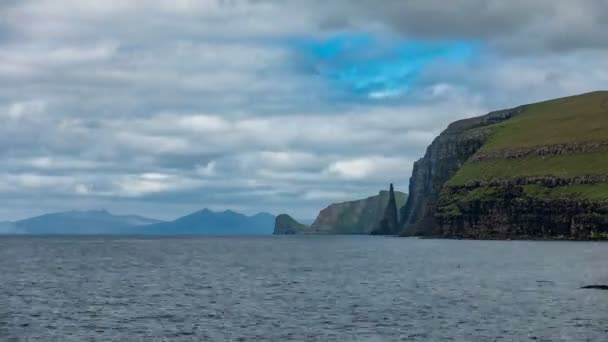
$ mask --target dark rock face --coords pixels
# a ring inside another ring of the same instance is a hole
[[[432,232],[434,236],[454,238],[485,239],[529,239],[552,238],[586,240],[604,236],[608,231],[608,203],[596,202],[571,198],[535,198],[526,194],[522,186],[513,184],[501,186],[476,188],[476,196],[471,196],[471,190],[467,189],[447,187],[442,190],[435,217],[436,225]]]
[[[598,152],[608,150],[608,142],[580,142],[578,143],[560,144],[537,146],[527,148],[523,148],[511,150],[502,150],[490,152],[476,153],[471,159],[471,161],[480,161],[494,159],[512,159],[523,158],[533,156],[541,157],[546,156],[566,155],[570,154]]]
[[[420,236],[433,235],[433,230],[437,225],[435,214],[440,191],[443,186],[469,158],[474,155],[486,141],[492,131],[483,127],[501,122],[521,113],[525,110],[525,105],[511,109],[493,112],[483,116],[454,122],[443,132],[438,136],[428,148],[424,157],[415,163],[409,187],[409,198],[406,205],[401,208],[401,234],[408,236]]]
[[[275,225],[273,235],[286,235],[301,234],[305,234],[309,227],[305,225],[298,222],[290,216],[286,214],[282,214],[277,216],[275,221]]]
[[[371,235],[395,235],[399,233],[399,219],[393,184],[390,184],[389,196],[389,200],[385,210],[383,217],[380,221],[377,228],[372,231]]]

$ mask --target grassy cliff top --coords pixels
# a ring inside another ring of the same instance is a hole
[[[608,91],[599,91],[590,93],[552,100],[529,105],[523,113],[509,120],[495,125],[496,131],[488,142],[482,147],[482,151],[492,151],[504,149],[517,149],[542,145],[548,145],[600,141],[608,141]]]
[[[523,113],[501,123],[491,126],[494,132],[478,153],[497,152],[515,150],[523,150],[537,146],[582,144],[600,142],[608,142],[608,90],[596,92],[529,105]],[[608,151],[600,150],[585,152],[571,152],[546,156],[534,155],[510,159],[497,157],[479,161],[468,161],[446,185],[457,185],[475,181],[521,177],[550,176],[569,178],[590,175],[608,175]]]

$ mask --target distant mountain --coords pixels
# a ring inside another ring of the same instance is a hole
[[[18,233],[17,227],[14,223],[10,222],[0,222],[0,234],[13,234]]]
[[[192,214],[182,217],[170,222],[166,222],[145,226],[137,230],[142,234],[167,235],[269,235],[273,233],[275,218],[273,215],[266,213],[261,213],[251,216],[247,216],[243,214],[228,210],[221,212],[215,212],[208,209],[204,209]]]
[[[161,222],[161,221],[134,215],[114,215],[105,210],[94,210],[90,211],[73,211],[47,214],[15,222],[13,225],[17,228],[16,232],[24,234],[131,234],[135,232],[133,228],[139,226],[148,225]]]

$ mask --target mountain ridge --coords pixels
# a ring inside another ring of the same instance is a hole
[[[265,212],[261,212],[250,216],[230,210],[225,210],[218,213],[206,208],[178,218],[172,221],[165,222],[139,227],[138,231],[142,234],[165,235],[268,235],[272,234],[275,220],[275,216]]]
[[[81,211],[75,210],[63,212],[50,213],[20,220],[13,222],[17,233],[24,234],[127,234],[131,233],[131,228],[160,222],[160,220],[152,219],[136,215],[114,215],[104,209],[99,210],[91,210]]]

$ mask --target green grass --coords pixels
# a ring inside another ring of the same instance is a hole
[[[591,93],[553,100],[530,105],[525,112],[507,121],[491,126],[496,131],[487,143],[482,147],[481,151],[493,151],[505,149],[516,149],[542,145],[547,145],[582,142],[603,141],[608,140],[608,101],[608,91],[600,91]]]
[[[480,200],[484,199],[491,198],[496,194],[497,190],[497,189],[490,187],[479,187],[467,192],[460,199],[460,201],[469,201]]]
[[[576,198],[587,199],[595,201],[601,201],[608,200],[608,183],[599,183],[595,184],[590,184],[574,185],[570,186],[549,188],[539,185],[527,185],[523,187],[526,194],[531,197],[557,199],[561,198],[566,199],[571,199]]]
[[[580,176],[600,174],[608,174],[608,152],[595,152],[582,154],[562,155],[542,158],[538,157],[531,157],[516,159],[499,159],[465,163],[462,168],[458,170],[454,177],[447,182],[447,185],[461,185],[471,181],[481,180],[506,179],[518,177],[551,176],[568,178]]]
[[[489,140],[479,151],[484,152],[519,149],[547,145],[608,141],[608,91],[601,91],[529,105],[523,113],[499,124],[483,127],[491,132]],[[565,178],[593,175],[608,174],[608,151],[541,157],[536,156],[514,159],[490,159],[477,162],[466,162],[446,184],[448,186],[461,185],[474,181],[504,180],[513,178],[551,176]],[[523,188],[528,196],[539,198],[583,198],[593,200],[608,200],[608,182],[599,184],[549,188],[537,185],[528,185]],[[481,188],[459,195],[459,200],[464,201],[485,198],[494,194],[487,188]]]
[[[602,241],[607,241],[608,239],[608,233],[598,232],[592,232],[591,235],[591,240]]]
[[[438,206],[442,208],[442,213],[446,216],[461,216],[462,212],[459,206],[461,203],[487,199],[493,199],[497,193],[498,189],[491,187],[481,187],[465,192],[451,193],[447,188],[442,194],[441,201]]]

